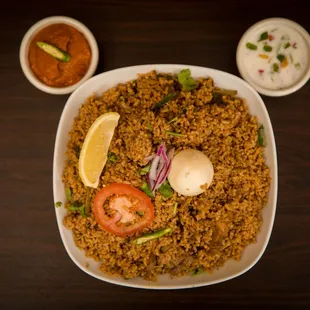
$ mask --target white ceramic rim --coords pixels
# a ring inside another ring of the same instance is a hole
[[[98,64],[99,56],[99,52],[97,43],[95,38],[91,31],[82,23],[72,18],[64,16],[51,16],[53,17],[48,17],[41,20],[36,23],[27,31],[22,40],[19,53],[19,57],[22,70],[28,81],[32,84],[38,89],[46,93],[59,95],[68,94],[72,92],[76,89],[87,80],[95,73]],[[34,35],[40,30],[47,26],[56,23],[64,23],[70,25],[74,27],[82,33],[83,33],[89,44],[91,50],[92,56],[90,65],[88,70],[84,77],[77,83],[67,87],[58,88],[49,86],[40,81],[34,74],[29,66],[28,59],[28,53],[29,45],[33,35]]]
[[[69,256],[76,265],[87,274],[99,280],[114,284],[128,287],[158,290],[166,290],[183,289],[207,286],[227,281],[237,277],[245,273],[249,270],[260,260],[266,249],[271,236],[275,218],[278,192],[278,168],[276,147],[273,129],[267,109],[261,97],[250,85],[240,78],[229,73],[214,69],[198,66],[174,64],[151,64],[149,65],[142,65],[125,67],[109,71],[96,75],[83,84],[81,87],[86,87],[91,84],[94,79],[99,79],[103,82],[110,73],[119,73],[120,77],[125,72],[132,69],[137,69],[138,72],[146,72],[154,70],[165,72],[169,72],[173,69],[181,70],[185,68],[196,69],[206,69],[212,72],[216,72],[233,77],[250,90],[260,103],[268,125],[270,129],[270,142],[272,154],[272,159],[275,165],[273,170],[272,177],[274,184],[274,195],[271,197],[273,209],[271,215],[271,220],[268,227],[268,235],[264,244],[259,254],[254,261],[241,271],[219,280],[214,280],[207,283],[199,283],[194,285],[190,284],[184,285],[166,285],[156,286],[131,283],[120,283],[116,277],[109,279],[104,277],[104,273],[102,276],[98,276],[90,271],[86,266],[82,265],[76,260],[67,243],[63,231],[59,228],[64,225],[57,213],[57,208],[54,207],[60,235],[65,248]],[[53,158],[53,189],[54,203],[59,200],[57,197],[57,191],[56,187],[57,181],[55,177],[55,171],[57,171],[58,145],[60,144],[62,128],[62,124],[66,122],[66,111],[69,110],[69,106],[78,90],[70,95],[65,105],[58,125],[55,142]],[[90,86],[90,96],[94,91]]]
[[[291,20],[283,18],[269,18],[260,21],[251,26],[243,35],[240,40],[238,44],[236,55],[236,60],[238,69],[241,76],[245,80],[255,89],[261,94],[274,97],[285,96],[295,92],[306,84],[310,77],[310,62],[309,60],[308,68],[305,73],[303,77],[296,83],[289,87],[282,89],[274,90],[267,88],[261,86],[255,83],[246,71],[242,57],[242,49],[245,45],[246,37],[253,31],[257,28],[269,23],[278,23],[285,24],[289,27],[295,30],[302,36],[306,43],[308,47],[308,53],[310,53],[310,35],[302,26],[295,22]]]

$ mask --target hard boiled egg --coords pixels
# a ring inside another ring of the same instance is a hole
[[[177,154],[172,160],[171,165],[171,169],[169,173],[168,178],[170,184],[173,189],[178,193],[185,196],[195,196],[203,193],[206,188],[210,186],[214,175],[214,171],[213,166],[211,162],[207,156],[203,153],[197,150],[191,149],[186,149]]]

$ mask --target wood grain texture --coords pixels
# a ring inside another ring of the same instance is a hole
[[[278,16],[290,18],[298,22],[310,32],[310,21],[307,2],[295,1],[288,4],[284,1],[184,1],[178,0],[136,1],[101,1],[97,0],[41,1],[9,2],[1,8],[0,29],[1,44],[0,51],[0,150],[1,200],[0,237],[0,309],[109,309],[143,309],[191,307],[196,305],[205,308],[220,306],[242,309],[259,308],[266,309],[281,308],[293,309],[310,307],[310,126],[310,83],[296,93],[282,98],[263,97],[271,117],[276,137],[279,165],[279,193],[276,219],[271,240],[265,254],[254,268],[241,277],[215,286],[179,291],[149,291],[125,288],[98,281],[79,270],[67,255],[60,239],[56,223],[52,195],[52,167],[54,140],[60,115],[68,96],[52,96],[36,90],[25,78],[20,68],[18,54],[20,42],[24,34],[31,25],[43,17],[55,15],[67,15],[82,21],[93,31],[100,47],[100,59],[97,73],[125,66],[152,63],[181,63],[211,67],[236,74],[235,52],[238,41],[243,33],[250,25],[263,18]]]

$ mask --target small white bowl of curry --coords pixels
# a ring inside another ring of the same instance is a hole
[[[32,26],[27,32],[22,41],[20,49],[20,61],[22,69],[26,77],[36,88],[47,93],[54,94],[67,94],[71,93],[94,74],[98,64],[99,53],[97,43],[93,35],[85,25],[74,19],[62,16],[55,16],[43,19]]]

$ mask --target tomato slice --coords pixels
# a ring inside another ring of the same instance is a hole
[[[114,183],[106,186],[97,193],[94,202],[94,214],[97,222],[103,229],[112,233],[118,236],[124,236],[132,234],[150,225],[154,219],[154,207],[149,197],[138,189],[130,185],[119,183]]]

